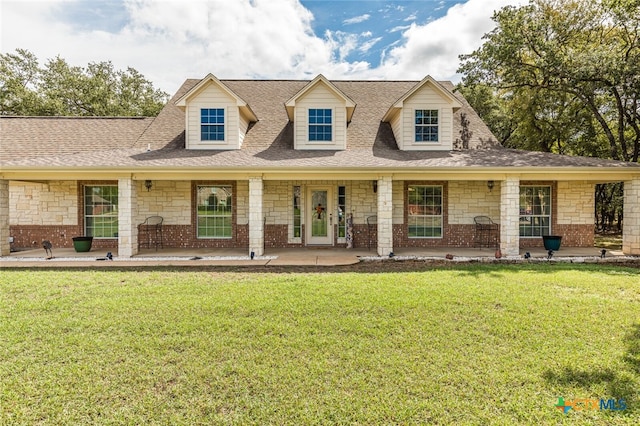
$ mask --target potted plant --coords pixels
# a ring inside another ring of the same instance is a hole
[[[78,236],[72,238],[75,251],[78,252],[89,252],[91,249],[93,237],[91,236]]]
[[[560,248],[562,237],[563,236],[549,235],[544,235],[543,237],[542,235],[544,247],[547,251],[548,250],[558,251]]]

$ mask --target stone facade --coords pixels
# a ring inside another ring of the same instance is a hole
[[[378,197],[377,198],[377,251],[379,256],[388,256],[393,250],[393,188],[391,176],[383,176],[378,179],[377,190]]]
[[[630,255],[640,255],[640,177],[636,179],[624,182],[624,212],[623,235],[623,253]]]
[[[0,180],[0,256],[4,256],[9,255],[11,246],[10,243],[10,209],[9,186],[9,180]]]
[[[517,178],[510,177],[501,183],[501,200],[500,204],[501,208],[500,215],[500,250],[504,256],[518,256],[520,247],[519,226],[520,180]]]
[[[121,257],[130,257],[138,254],[138,234],[136,226],[137,206],[137,187],[131,178],[118,179],[118,255]]]

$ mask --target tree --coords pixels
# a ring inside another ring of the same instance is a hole
[[[637,162],[640,154],[640,0],[530,0],[530,4],[520,7],[508,6],[494,13],[495,29],[484,36],[485,41],[479,49],[470,54],[461,56],[462,63],[459,71],[464,75],[461,90],[505,146],[577,155],[582,155]],[[620,216],[621,184],[608,187],[598,187],[596,191],[599,224]]]
[[[132,67],[125,70],[116,70],[111,62],[90,63],[86,68],[71,65],[59,57],[49,60],[43,68],[39,66],[37,58],[29,50],[17,49],[15,53],[0,54],[0,114],[5,115],[90,116],[155,116],[167,101],[168,94],[154,88],[151,82]]]
[[[495,90],[494,95],[513,107],[518,105],[530,109],[525,113],[530,119],[531,131],[526,134],[530,140],[546,133],[539,127],[545,120],[547,125],[576,117],[585,125],[585,118],[597,126],[597,137],[607,144],[610,158],[637,162],[640,155],[640,78],[640,0],[531,0],[529,5],[521,7],[508,6],[495,13],[496,29],[485,35],[485,43],[473,53],[461,56],[464,87],[484,84]],[[568,137],[555,133],[547,143],[557,138],[562,145]],[[565,126],[557,125],[557,131],[564,130]]]

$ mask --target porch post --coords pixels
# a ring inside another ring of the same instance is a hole
[[[137,207],[137,189],[134,181],[130,178],[118,179],[118,257],[132,257],[138,253],[138,234],[135,222]]]
[[[382,176],[378,178],[377,191],[377,251],[379,256],[388,256],[393,250],[393,211],[392,188],[392,176]]]
[[[264,230],[263,207],[263,182],[262,177],[249,177],[249,255],[252,251],[257,256],[262,256],[264,253]]]
[[[9,224],[10,226],[9,217],[9,181],[2,179],[0,182],[0,256],[8,256],[10,253],[10,244],[9,239],[10,235]]]
[[[503,256],[519,256],[519,214],[520,182],[518,177],[507,177],[501,184],[500,246]]]
[[[623,231],[623,239],[622,250],[625,255],[640,255],[640,178],[637,177],[632,180],[624,182]]]

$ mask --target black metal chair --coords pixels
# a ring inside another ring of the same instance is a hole
[[[499,225],[492,221],[491,217],[485,216],[476,216],[474,219],[475,226],[474,247],[493,247],[497,245],[498,237]]]
[[[152,241],[157,252],[158,246],[163,249],[163,231],[162,227],[163,221],[163,216],[151,216],[146,218],[144,222],[138,225],[138,248],[142,247],[143,240],[146,240],[146,248],[151,248]]]

